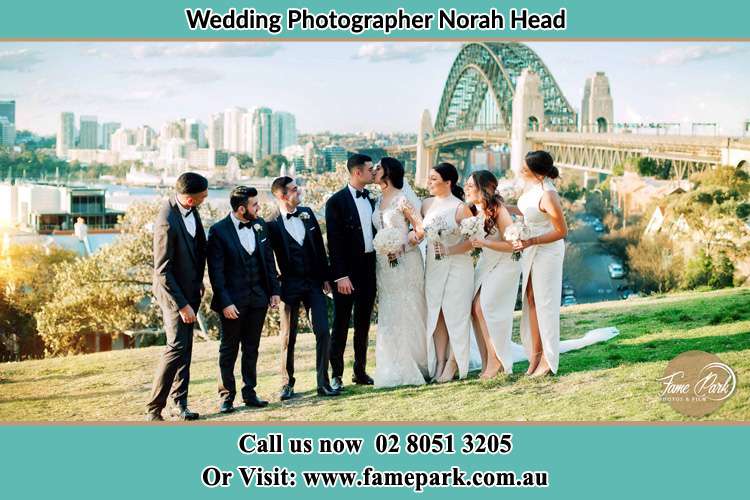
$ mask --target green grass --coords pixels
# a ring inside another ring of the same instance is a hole
[[[561,355],[559,376],[534,381],[523,376],[527,363],[516,364],[514,374],[483,383],[474,372],[468,379],[447,384],[377,390],[348,384],[346,394],[336,399],[324,399],[314,396],[314,340],[311,335],[302,335],[297,344],[297,390],[302,396],[289,402],[279,403],[279,344],[276,337],[263,337],[261,344],[258,393],[272,402],[264,410],[244,409],[227,416],[217,414],[217,342],[204,342],[195,344],[191,374],[190,407],[210,420],[235,421],[419,421],[440,420],[478,421],[601,420],[656,421],[688,420],[659,400],[660,378],[667,363],[682,351],[701,350],[715,353],[736,371],[738,382],[736,394],[706,420],[750,420],[750,289],[744,288],[709,292],[687,293],[625,301],[565,307],[562,319],[563,338],[574,338],[595,327],[614,325],[622,332],[613,340]],[[143,420],[144,402],[149,394],[154,368],[163,348],[154,347],[61,358],[0,364],[0,421],[110,421]],[[374,339],[371,335],[370,372],[374,372]],[[345,371],[345,383],[351,376],[350,364]]]

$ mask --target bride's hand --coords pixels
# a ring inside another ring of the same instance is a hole
[[[418,246],[422,239],[416,232],[412,230],[412,231],[409,232],[408,237],[408,241],[411,246]]]
[[[529,247],[533,244],[531,239],[527,240],[517,240],[513,241],[513,250],[516,251],[520,251],[525,249]]]
[[[473,248],[484,248],[486,243],[487,242],[483,239],[472,239],[470,241]]]

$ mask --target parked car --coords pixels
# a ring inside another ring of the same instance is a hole
[[[619,279],[623,278],[625,274],[622,265],[613,262],[609,264],[608,269],[610,278],[615,279]]]
[[[567,306],[576,305],[577,301],[575,297],[571,295],[569,296],[565,296],[562,301],[562,306]]]
[[[595,222],[593,226],[594,231],[598,233],[600,233],[604,231],[604,227],[601,223],[597,222]]]
[[[621,296],[624,300],[636,298],[640,297],[640,294],[631,290],[625,290],[622,294]]]

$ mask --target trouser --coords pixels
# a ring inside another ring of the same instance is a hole
[[[349,296],[338,293],[335,282],[334,286],[334,314],[330,353],[330,360],[333,377],[342,377],[344,368],[344,352],[348,335],[348,331],[353,309],[354,347],[354,360],[353,371],[355,377],[363,377],[366,373],[368,338],[370,324],[376,293],[375,268],[375,252],[364,255],[355,275],[350,278],[355,289]]]
[[[236,387],[234,369],[240,347],[242,348],[241,363],[241,372],[243,384],[242,391],[242,397],[245,402],[254,396],[257,382],[257,362],[260,339],[268,306],[258,307],[238,307],[239,313],[238,319],[228,319],[221,315],[221,334],[219,352],[219,368],[220,372],[218,392],[221,400],[232,403],[236,395]]]
[[[312,327],[316,340],[316,375],[317,387],[322,387],[329,384],[328,374],[330,339],[328,316],[326,299],[319,285],[314,286],[295,297],[289,298],[281,305],[281,367],[282,385],[295,386],[294,369],[294,355],[298,325],[300,304],[304,305],[311,319]]]
[[[183,322],[179,312],[162,308],[164,327],[166,335],[167,343],[156,370],[149,402],[147,404],[147,412],[159,412],[166,406],[168,397],[172,400],[173,404],[177,407],[187,406],[190,366],[192,353],[194,324],[187,324]],[[194,311],[198,311],[199,304],[190,304]]]

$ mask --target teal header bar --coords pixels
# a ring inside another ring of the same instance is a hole
[[[123,499],[156,498],[165,494],[170,498],[272,498],[383,499],[413,498],[424,493],[430,498],[456,498],[457,494],[471,498],[533,498],[618,499],[649,498],[733,498],[746,489],[747,445],[750,440],[750,426],[556,426],[552,425],[434,426],[279,426],[252,423],[242,426],[0,426],[3,451],[0,460],[3,498],[96,498]],[[303,485],[304,474],[355,470],[359,481],[385,471],[407,473],[451,471],[454,466],[470,477],[492,480],[487,474],[502,471],[547,473],[546,487],[442,487],[423,485],[421,494],[412,486],[375,487]],[[276,487],[244,486],[239,468],[281,474],[284,469],[296,476],[296,486]],[[359,452],[321,453],[320,439],[362,440]],[[210,467],[233,474],[225,486],[206,487],[202,481],[204,469],[210,482],[221,476]],[[292,439],[309,439],[313,447],[308,454],[291,454],[289,444]],[[242,435],[245,449],[255,448],[255,453],[244,454],[239,450]],[[447,435],[452,436],[453,453],[446,451]],[[421,452],[408,446],[427,446]],[[391,453],[377,454],[377,448]],[[258,453],[262,445],[268,453]]]
[[[130,0],[126,2],[102,2],[95,0],[68,0],[63,2],[5,2],[0,9],[0,40],[37,39],[108,39],[115,40],[134,39],[163,40],[176,39],[339,40],[363,39],[408,40],[522,39],[529,40],[558,39],[750,39],[747,21],[750,17],[750,2],[724,1],[701,3],[676,1],[630,0],[626,2],[594,2],[587,0],[488,1],[476,0],[458,3],[443,1],[385,1],[363,2],[310,0],[303,2],[269,1],[232,1]],[[185,9],[192,9],[192,19],[196,21],[195,29],[190,28]],[[363,27],[368,14],[368,28],[358,33],[353,26],[359,22]],[[280,16],[277,24],[272,21],[274,13]],[[201,29],[199,19],[208,29]],[[401,24],[388,25],[399,19]]]

